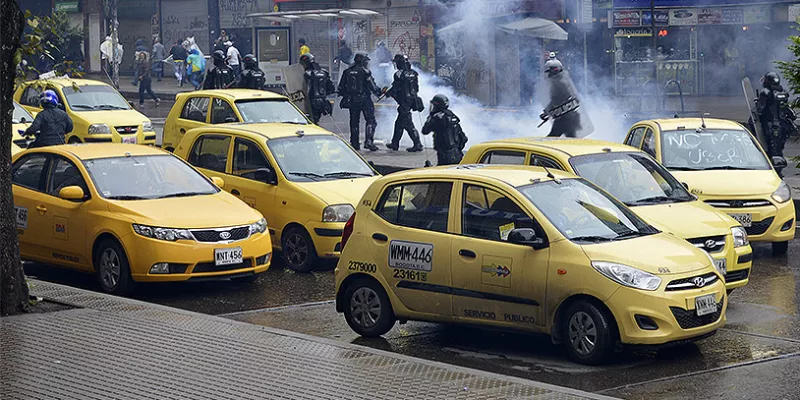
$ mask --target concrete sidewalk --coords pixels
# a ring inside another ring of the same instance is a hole
[[[603,396],[562,387],[419,359],[364,347],[96,293],[31,279],[32,294],[77,308],[69,310],[1,318],[0,326],[0,399],[10,399],[366,399],[610,399]]]

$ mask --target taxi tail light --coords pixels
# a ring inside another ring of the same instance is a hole
[[[356,214],[354,212],[347,221],[343,229],[341,244],[341,249],[343,250],[348,240],[353,233],[354,221]]]

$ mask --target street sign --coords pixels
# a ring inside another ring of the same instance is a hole
[[[75,13],[79,12],[79,0],[56,0],[54,7],[55,11],[60,12]]]

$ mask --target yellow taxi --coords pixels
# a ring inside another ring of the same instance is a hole
[[[281,249],[287,266],[297,272],[310,272],[318,258],[337,259],[340,253],[342,229],[366,189],[379,175],[364,159],[339,137],[313,124],[259,123],[244,123],[206,126],[188,131],[174,152],[208,176],[225,178],[225,189],[262,213],[268,220],[275,248]]]
[[[750,242],[772,242],[773,255],[787,253],[789,241],[795,236],[795,210],[790,188],[777,174],[763,149],[751,133],[739,123],[728,120],[692,118],[677,118],[643,121],[635,124],[626,137],[625,144],[640,148],[654,157],[670,171],[703,201],[736,219],[746,229]]]
[[[66,138],[67,143],[122,143],[155,145],[156,135],[150,119],[134,109],[125,98],[111,86],[101,81],[65,78],[50,79],[24,82],[15,92],[14,99],[30,112],[40,112],[39,97],[42,91],[49,89],[55,91],[59,99],[59,107],[68,113],[74,124],[74,129]]]
[[[121,144],[98,144],[94,145],[64,145],[31,149],[13,156],[12,173],[14,203],[21,258],[95,273],[103,291],[121,295],[131,292],[135,282],[161,282],[229,278],[242,281],[252,281],[269,267],[272,250],[265,219],[259,213],[219,188],[225,182],[207,178],[178,158],[155,147]]]
[[[491,141],[472,146],[461,163],[529,165],[568,171],[591,181],[631,208],[640,216],[659,229],[685,239],[697,247],[706,251],[713,257],[715,264],[725,279],[728,291],[748,284],[753,255],[745,230],[738,222],[699,200],[688,192],[672,175],[647,154],[629,146],[597,140],[529,137],[523,138]]]
[[[28,139],[24,135],[25,130],[31,125],[34,117],[26,110],[15,101],[13,102],[14,110],[13,108],[12,125],[11,154],[13,155],[28,147]]]
[[[209,125],[240,122],[245,123],[277,123],[305,125],[311,123],[307,118],[287,97],[268,91],[245,89],[227,89],[223,90],[203,90],[177,94],[175,102],[164,124],[162,147],[170,151],[174,150],[187,131],[193,128]]]
[[[563,342],[571,359],[581,363],[598,364],[612,355],[617,343],[661,345],[708,337],[724,324],[727,301],[723,279],[705,252],[672,235],[663,233],[646,223],[624,205],[588,181],[568,173],[536,167],[461,165],[408,171],[385,176],[369,187],[343,232],[344,249],[336,270],[336,307],[353,330],[363,336],[379,336],[390,330],[396,320],[419,320],[473,324],[550,334],[555,342]]]

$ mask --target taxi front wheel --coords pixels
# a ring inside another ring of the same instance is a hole
[[[108,293],[123,296],[128,294],[133,290],[134,283],[130,273],[130,269],[128,261],[123,249],[115,240],[105,239],[98,247],[94,257],[94,265],[98,280],[102,290]]]
[[[789,242],[788,241],[786,242],[773,242],[772,245],[772,251],[773,255],[782,255],[787,253],[788,249]]]
[[[606,360],[614,352],[615,341],[612,323],[604,312],[595,305],[589,302],[581,300],[571,305],[567,311],[563,320],[563,338],[570,359],[581,364],[596,365]]]
[[[345,302],[344,313],[346,321],[353,331],[364,337],[377,337],[383,335],[393,327],[395,319],[389,298],[380,284],[370,278],[361,278],[349,285],[345,293]]]
[[[296,272],[305,273],[311,272],[317,256],[312,239],[305,230],[296,226],[290,228],[281,235],[283,257],[288,267]]]

